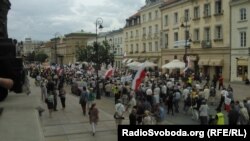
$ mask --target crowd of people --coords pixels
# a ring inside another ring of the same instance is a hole
[[[116,70],[116,77],[104,78],[97,80],[96,74],[83,69],[77,68],[66,67],[58,69],[50,67],[49,69],[41,69],[37,67],[32,67],[29,73],[40,82],[42,93],[42,98],[47,104],[51,117],[53,111],[57,111],[57,89],[59,94],[63,109],[65,109],[65,84],[71,84],[81,80],[84,84],[79,99],[79,103],[82,108],[83,116],[89,115],[93,131],[93,136],[95,133],[95,126],[99,119],[98,110],[95,103],[96,95],[97,92],[96,85],[99,85],[99,92],[101,96],[114,97],[115,108],[114,117],[117,125],[123,124],[124,118],[128,118],[131,125],[140,125],[163,124],[168,115],[173,116],[178,116],[179,113],[182,112],[188,115],[190,113],[192,119],[198,121],[203,125],[210,124],[226,124],[225,116],[228,116],[228,124],[240,124],[242,125],[249,124],[250,100],[238,101],[234,99],[234,93],[233,88],[229,85],[225,87],[222,75],[218,77],[214,76],[211,82],[207,79],[202,81],[196,80],[193,73],[188,75],[187,79],[170,78],[171,75],[152,72],[153,71],[147,71],[146,76],[136,92],[131,87],[131,80],[129,79],[122,81],[124,77],[131,76],[133,80],[134,71],[128,74],[125,70]],[[211,108],[215,106],[217,113],[211,113]],[[216,85],[218,81],[220,85]],[[92,109],[96,109],[93,112]]]

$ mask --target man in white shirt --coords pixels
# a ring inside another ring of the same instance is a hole
[[[118,125],[121,125],[122,123],[123,118],[122,118],[125,111],[125,107],[124,106],[121,102],[121,99],[117,99],[119,100],[116,102],[118,102],[115,106],[115,113],[117,114],[115,120],[116,118],[116,123],[118,129]]]

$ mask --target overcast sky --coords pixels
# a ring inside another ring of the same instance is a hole
[[[56,32],[62,35],[73,32],[77,32],[82,29],[86,32],[91,32],[95,33],[95,23],[97,18],[100,17],[103,19],[103,23],[104,27],[103,31],[108,31],[124,27],[125,23],[125,19],[137,12],[144,4],[145,0],[10,0],[11,4],[11,8],[8,14],[8,30],[9,38],[13,38],[19,41],[23,40],[27,37],[31,37],[33,41],[34,40],[39,40],[46,41],[54,37]]]

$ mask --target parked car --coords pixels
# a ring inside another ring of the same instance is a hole
[[[76,94],[74,95],[80,96],[82,91],[83,86],[85,85],[84,82],[80,81],[78,81],[74,82],[71,86],[71,93]]]

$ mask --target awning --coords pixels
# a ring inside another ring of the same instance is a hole
[[[240,59],[237,61],[237,65],[240,66],[248,66],[248,61],[244,59]]]
[[[209,62],[209,66],[223,66],[223,60],[221,59],[211,59]]]
[[[141,62],[145,62],[146,59],[144,58],[139,58],[138,61]]]
[[[156,58],[150,58],[150,62],[151,61],[155,63],[158,63],[158,60],[160,59]]]
[[[209,59],[200,59],[198,63],[199,66],[208,66],[209,64]]]
[[[122,60],[122,63],[125,64],[127,62],[128,58],[126,58]]]

